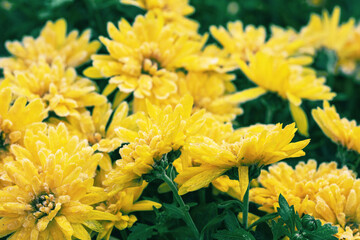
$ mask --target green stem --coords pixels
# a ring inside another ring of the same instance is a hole
[[[206,203],[206,193],[204,187],[202,190],[201,188],[198,192],[199,196],[199,201],[200,205],[205,205]]]
[[[246,229],[248,228],[248,220],[249,204],[249,194],[250,184],[249,184],[245,193],[243,201],[243,228]]]
[[[165,170],[162,175],[162,180],[167,183],[173,193],[173,195],[176,200],[180,206],[181,209],[183,213],[183,219],[186,223],[191,229],[196,239],[199,239],[199,232],[190,215],[188,210],[189,208],[188,207],[184,202],[178,193],[178,192],[177,188],[172,180],[166,175]]]

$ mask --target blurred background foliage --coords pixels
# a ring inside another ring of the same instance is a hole
[[[0,56],[8,56],[4,43],[8,40],[21,40],[25,35],[37,36],[47,20],[55,20],[59,18],[65,18],[68,23],[68,31],[74,29],[82,31],[88,28],[92,29],[92,36],[94,40],[101,35],[107,36],[106,27],[107,21],[116,22],[123,17],[131,23],[136,16],[146,12],[136,7],[122,4],[117,0],[0,0]],[[350,17],[354,17],[357,23],[360,18],[360,6],[357,0],[190,0],[190,4],[194,6],[196,11],[191,17],[200,23],[200,33],[208,32],[210,25],[225,26],[228,21],[242,20],[244,25],[251,24],[256,26],[263,25],[268,31],[271,25],[276,25],[284,27],[289,27],[299,30],[308,23],[311,12],[320,14],[325,9],[331,12],[336,5],[341,6],[341,22],[347,21]],[[327,84],[338,94],[333,102],[341,116],[360,121],[360,89],[359,80],[355,76],[347,76],[340,74],[332,74],[330,63],[336,61],[336,55],[329,51],[325,50],[317,53],[314,67],[327,77]],[[246,126],[256,123],[271,123],[282,122],[286,124],[292,122],[287,104],[277,96],[269,93],[258,100],[243,104],[245,114],[238,117],[234,123],[234,127]],[[320,162],[334,160],[337,152],[336,146],[324,135],[311,117],[311,109],[321,106],[321,102],[312,102],[304,101],[303,106],[309,118],[311,144],[306,148],[307,156],[301,160],[313,158]],[[244,77],[240,71],[236,71],[237,77],[235,83],[239,89],[245,89],[254,85]],[[295,159],[292,165],[299,160]],[[105,51],[103,47],[100,51]],[[210,42],[214,41],[211,37]]]

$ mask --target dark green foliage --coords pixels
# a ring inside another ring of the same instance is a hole
[[[282,239],[284,236],[288,236],[292,240],[336,240],[337,238],[333,235],[337,233],[337,227],[327,224],[322,225],[320,220],[316,220],[311,216],[306,214],[300,218],[299,214],[294,210],[294,206],[289,206],[285,198],[280,194],[279,199],[279,206],[280,206],[277,210],[280,216],[280,218],[276,221],[272,220],[271,226],[274,240]]]

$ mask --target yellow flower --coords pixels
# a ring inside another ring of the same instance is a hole
[[[118,87],[121,92],[128,93],[134,92],[134,98],[142,98],[153,96],[158,99],[167,99],[171,94],[176,93],[178,76],[175,71],[177,68],[185,67],[189,58],[199,53],[204,44],[206,37],[202,40],[195,40],[186,35],[179,35],[170,25],[166,25],[164,19],[161,15],[157,16],[150,12],[145,16],[138,16],[132,26],[123,18],[119,23],[119,30],[112,23],[108,23],[108,32],[112,40],[102,37],[100,39],[111,55],[92,55],[93,67],[88,68],[84,73],[88,76],[93,78],[104,77],[111,77],[107,89],[110,92]]]
[[[114,215],[96,210],[91,205],[107,200],[107,196],[102,187],[93,187],[95,169],[102,154],[94,154],[94,149],[88,146],[86,142],[79,142],[78,137],[70,137],[65,127],[62,123],[56,128],[49,127],[46,131],[37,132],[29,130],[25,133],[24,147],[15,144],[11,146],[11,151],[16,160],[5,164],[4,169],[14,185],[0,190],[0,226],[0,236],[4,237],[12,233],[11,239],[69,239],[73,237],[81,239],[90,239],[90,234],[87,229],[101,231],[101,224],[96,220],[109,220],[113,221],[117,219]]]
[[[50,64],[55,58],[59,57],[66,67],[76,67],[89,60],[90,56],[98,50],[101,44],[97,41],[89,42],[90,38],[90,30],[85,31],[78,37],[78,31],[73,31],[66,35],[67,28],[65,19],[60,19],[55,22],[48,21],[42,30],[39,37],[35,39],[31,37],[24,37],[22,42],[16,41],[10,42],[6,42],[6,48],[13,56],[0,59],[0,68],[3,68],[13,70],[26,70],[31,64],[36,63],[40,60],[44,60]]]
[[[236,116],[243,113],[243,109],[238,105],[257,98],[266,92],[264,89],[257,87],[236,92],[236,88],[230,81],[234,79],[234,75],[223,73],[218,73],[214,71],[202,71],[198,72],[192,71],[185,74],[179,74],[178,87],[178,92],[172,95],[168,98],[164,100],[161,100],[151,97],[144,99],[134,99],[133,107],[135,112],[142,111],[146,111],[146,100],[150,101],[151,103],[160,107],[166,107],[166,105],[176,106],[181,98],[183,96],[187,94],[192,96],[194,100],[193,112],[201,110],[206,110],[206,112],[210,113],[220,121],[226,122],[234,120]]]
[[[340,7],[335,7],[331,16],[329,14],[325,9],[323,12],[322,17],[316,14],[312,14],[309,21],[308,25],[303,28],[300,33],[299,37],[303,39],[316,48],[325,47],[334,50],[338,53],[340,53],[345,45],[349,37],[354,30],[354,25],[355,19],[350,19],[346,24],[339,25],[340,17]]]
[[[106,202],[100,203],[96,208],[97,210],[110,213],[116,216],[118,218],[114,221],[103,221],[102,223],[104,231],[99,234],[98,239],[106,239],[108,240],[113,229],[115,227],[120,230],[124,230],[126,228],[131,228],[132,226],[137,220],[136,216],[130,213],[138,211],[149,211],[153,210],[153,207],[160,208],[161,204],[153,201],[147,200],[138,200],[146,187],[148,183],[144,182],[141,186],[127,188],[119,192],[113,196],[109,198]],[[101,183],[98,185],[102,186],[101,182],[105,179],[105,172],[103,171],[97,175],[97,180]]]
[[[116,128],[121,127],[132,130],[136,130],[137,128],[136,121],[138,114],[134,114],[128,117],[129,105],[125,102],[123,102],[113,111],[110,103],[108,103],[94,107],[91,114],[89,111],[85,111],[80,114],[80,118],[69,116],[66,121],[62,121],[56,118],[51,118],[50,122],[57,125],[61,122],[64,123],[72,134],[79,136],[80,139],[86,139],[91,146],[96,145],[97,150],[104,153],[104,157],[99,164],[102,169],[107,170],[111,170],[111,162],[109,153],[120,147],[123,142],[119,138],[116,134]]]
[[[229,121],[234,120],[236,116],[243,113],[243,109],[239,107],[239,104],[257,98],[267,91],[258,87],[235,92],[235,86],[229,81],[233,80],[234,76],[229,74],[224,74],[213,72],[189,72],[180,84],[184,84],[185,91],[189,93],[194,99],[194,111],[204,109],[208,112],[212,113],[219,121]]]
[[[199,24],[192,20],[184,17],[191,14],[196,10],[188,4],[189,0],[165,0],[167,1],[161,0],[121,0],[121,3],[126,4],[130,4],[146,10],[154,12],[156,14],[160,14],[164,16],[166,23],[171,24],[176,28],[179,33],[183,32],[184,33],[196,34]]]
[[[284,99],[289,100],[291,113],[298,126],[299,130],[303,135],[308,135],[307,130],[308,126],[306,116],[304,112],[301,108],[302,99],[313,100],[331,100],[335,95],[328,86],[325,85],[325,78],[318,78],[313,70],[302,66],[303,64],[308,63],[309,59],[305,57],[290,58],[286,59],[278,56],[272,55],[262,52],[258,52],[250,58],[249,64],[247,64],[241,60],[238,61],[240,68],[249,79],[260,87],[268,91],[274,92]]]
[[[241,196],[243,196],[248,186],[249,180],[249,176],[248,167],[252,165],[259,167],[271,164],[287,158],[303,156],[305,153],[301,150],[309,143],[309,139],[297,142],[291,142],[296,131],[295,125],[291,124],[283,128],[281,123],[276,125],[256,125],[236,131],[231,137],[219,144],[210,138],[198,136],[193,137],[185,147],[189,155],[198,161],[202,165],[187,168],[176,177],[175,181],[180,184],[179,194],[184,194],[191,191],[195,191],[209,184],[209,183],[229,170],[235,169],[239,175]]]
[[[239,58],[245,60],[247,60],[249,56],[255,53],[261,49],[265,42],[266,36],[266,31],[264,27],[260,27],[256,28],[252,25],[248,25],[244,30],[243,24],[241,21],[229,22],[227,25],[228,31],[223,27],[216,28],[215,26],[210,26],[210,31],[213,37],[221,44],[228,54],[234,55],[234,59]]]
[[[348,40],[345,44],[345,46],[340,50],[342,51],[337,52],[339,59],[339,64],[343,72],[348,74],[353,72],[356,68],[357,64],[357,62],[360,58],[360,47],[358,43],[360,40],[360,25],[357,25],[353,32],[352,32],[348,38]]]
[[[147,102],[147,115],[140,116],[136,122],[139,128],[138,132],[119,127],[116,131],[120,139],[130,143],[120,149],[120,154],[122,158],[116,162],[117,167],[109,173],[107,178],[104,182],[104,185],[108,186],[111,196],[124,188],[141,185],[143,181],[143,175],[151,173],[155,165],[159,163],[163,155],[172,151],[178,150],[185,144],[187,137],[196,133],[201,128],[203,121],[203,111],[191,115],[192,105],[192,100],[190,96],[185,96],[181,101],[173,110],[171,106],[162,109]]]
[[[278,206],[278,197],[280,193],[285,197],[290,205],[294,205],[295,210],[301,215],[304,213],[309,214],[324,221],[336,225],[344,229],[338,233],[338,237],[342,240],[341,232],[345,230],[349,232],[346,228],[349,227],[354,231],[353,234],[359,237],[358,230],[358,225],[360,221],[360,213],[359,209],[360,203],[360,180],[355,178],[355,174],[346,167],[338,170],[336,162],[326,163],[322,163],[317,169],[317,162],[309,159],[308,163],[300,162],[294,169],[285,163],[280,163],[270,167],[268,171],[263,170],[258,180],[262,187],[250,189],[250,200],[261,205],[260,209],[269,212],[274,212]]]
[[[43,119],[47,117],[47,111],[46,111],[43,103],[39,99],[35,99],[31,101],[27,105],[27,101],[25,97],[21,97],[16,99],[12,105],[13,98],[12,93],[10,88],[5,88],[0,90],[0,158],[1,158],[8,153],[10,145],[15,143],[22,144],[26,128],[43,128],[45,123],[41,123]]]
[[[39,98],[45,103],[49,110],[53,111],[59,116],[63,117],[71,115],[75,116],[79,116],[79,109],[84,107],[100,105],[106,102],[106,97],[95,92],[97,86],[88,79],[78,76],[74,68],[66,68],[59,57],[54,59],[53,63],[49,65],[44,61],[40,61],[38,64],[34,63],[26,70],[20,70],[13,73],[9,71],[5,71],[5,77],[4,84],[5,84],[11,87],[15,94],[27,97],[27,99],[31,100]]]
[[[326,136],[328,136],[332,141],[345,147],[350,150],[354,150],[360,153],[360,126],[357,125],[355,120],[349,121],[348,119],[344,118],[341,119],[334,106],[330,106],[328,102],[324,101],[323,105],[323,109],[319,108],[312,110],[312,114],[315,120]]]

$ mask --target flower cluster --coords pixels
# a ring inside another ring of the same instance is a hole
[[[304,100],[324,102],[323,108],[312,109],[312,116],[323,132],[336,143],[360,155],[360,128],[354,120],[341,119],[335,109],[328,104],[336,95],[312,64],[319,49],[325,48],[335,51],[339,59],[337,67],[345,73],[354,72],[360,57],[360,26],[355,28],[353,19],[339,25],[340,10],[337,6],[330,17],[327,11],[322,16],[312,15],[308,24],[299,31],[273,26],[267,36],[265,27],[245,26],[241,21],[229,22],[227,28],[211,26],[210,33],[219,45],[207,43],[209,34],[198,33],[199,23],[187,17],[196,10],[185,0],[120,0],[123,4],[136,6],[144,10],[144,15],[137,15],[132,23],[123,18],[116,25],[110,22],[106,25],[108,36],[99,36],[99,40],[90,41],[90,29],[79,35],[77,31],[67,32],[67,22],[63,19],[47,22],[38,37],[24,37],[22,41],[6,42],[6,48],[11,56],[0,58],[0,67],[5,75],[0,81],[0,236],[12,239],[108,239],[116,232],[124,233],[138,221],[142,221],[140,211],[155,211],[157,224],[170,221],[166,217],[172,216],[185,222],[195,240],[208,235],[208,225],[204,224],[203,232],[193,219],[181,196],[196,191],[200,193],[212,184],[214,193],[223,192],[236,199],[240,209],[220,200],[223,196],[216,198],[218,209],[227,209],[217,219],[224,220],[229,230],[249,236],[259,223],[267,221],[249,212],[249,201],[259,205],[259,210],[269,213],[281,212],[278,198],[280,193],[301,217],[307,214],[339,228],[337,235],[340,239],[360,239],[360,182],[354,171],[343,166],[340,170],[335,162],[318,164],[313,160],[298,163],[294,169],[281,160],[303,157],[309,143],[309,121],[305,110],[301,106]],[[237,116],[242,115],[251,117],[252,112],[239,104],[260,99],[271,105],[277,104],[264,100],[269,91],[278,95],[278,100],[289,105],[293,121],[241,124]],[[171,190],[176,203],[169,204],[153,191],[155,184],[161,194]],[[147,228],[148,233],[166,234],[172,230],[152,227]],[[249,88],[241,85],[239,79],[255,85]],[[221,239],[225,230],[214,233]],[[358,164],[351,166],[360,167],[360,156],[356,155]],[[103,52],[96,54],[102,43]]]

